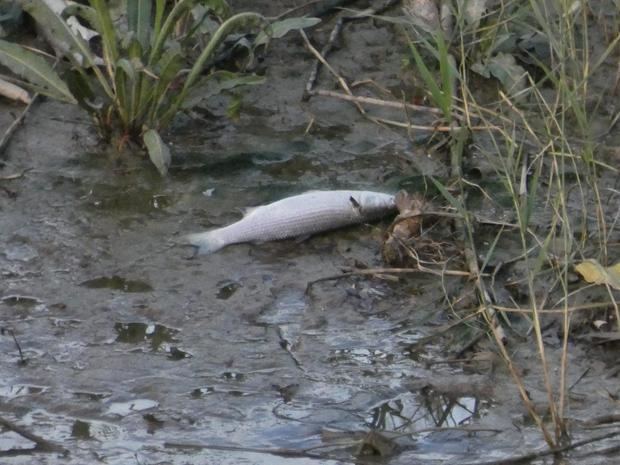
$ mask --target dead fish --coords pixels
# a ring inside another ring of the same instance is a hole
[[[336,191],[312,191],[280,200],[270,204],[250,209],[240,221],[224,227],[201,233],[191,234],[185,237],[189,243],[198,248],[198,254],[212,253],[230,244],[249,242],[261,242],[306,236],[325,231],[381,218],[396,209],[394,196],[389,194],[367,191],[334,190]]]

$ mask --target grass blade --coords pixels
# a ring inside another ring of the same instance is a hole
[[[409,39],[409,46],[418,70],[425,84],[428,88],[435,104],[441,109],[444,114],[444,116],[449,122],[451,115],[451,94],[446,94],[446,89],[442,90],[437,83],[435,78],[423,60],[415,44]]]
[[[149,0],[127,0],[127,20],[129,30],[134,32],[143,49],[146,50],[150,40],[151,32],[152,2]]]

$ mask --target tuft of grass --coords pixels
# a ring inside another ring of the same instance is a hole
[[[259,13],[247,12],[230,15],[228,6],[224,0],[201,2],[194,0],[180,0],[173,2],[162,0],[125,0],[118,9],[112,8],[109,3],[101,0],[90,0],[88,5],[72,3],[59,14],[41,0],[23,0],[20,5],[33,17],[59,55],[61,72],[57,73],[39,54],[19,45],[0,40],[0,63],[8,67],[34,91],[70,103],[77,103],[92,115],[103,138],[120,147],[131,141],[145,147],[154,165],[164,176],[170,162],[170,153],[158,132],[168,126],[177,113],[198,100],[190,92],[206,86],[212,79],[220,89],[230,89],[237,86],[263,83],[263,77],[236,73],[207,73],[226,38],[237,32],[245,34],[262,30],[258,38],[260,44],[265,45],[272,34],[279,38],[289,31],[315,25],[320,21],[315,18],[290,18],[270,24]],[[97,50],[67,21],[77,17],[90,28],[90,32],[100,38],[101,50]]]
[[[440,193],[462,218],[458,223],[470,271],[475,277],[481,314],[511,374],[524,403],[549,446],[555,449],[570,439],[566,419],[569,342],[574,304],[587,286],[570,281],[575,262],[593,257],[605,264],[619,254],[611,245],[619,236],[612,192],[603,183],[617,175],[618,170],[600,159],[600,137],[594,132],[591,115],[601,108],[607,95],[613,95],[613,79],[600,78],[601,73],[613,74],[620,44],[620,32],[597,34],[591,23],[593,16],[585,2],[546,2],[531,0],[527,7],[519,2],[500,2],[488,11],[472,18],[464,2],[455,2],[453,32],[436,31],[431,42],[420,32],[417,44],[422,43],[433,61],[425,61],[418,45],[409,40],[409,48],[417,71],[428,90],[430,99],[455,126],[450,136],[453,190],[433,179]],[[518,361],[505,347],[505,335],[497,318],[501,309],[490,296],[495,281],[483,276],[494,255],[504,257],[512,253],[521,266],[521,281],[527,298],[515,303],[521,309],[535,343],[551,421],[550,425],[537,413],[528,392],[527,381],[516,368]],[[501,229],[488,246],[477,239],[477,229],[467,202],[467,181],[463,175],[462,164],[468,163],[466,146],[472,146],[485,156],[513,203],[509,213],[516,221],[517,231]],[[551,306],[560,313],[562,347],[558,370],[549,356],[543,329],[543,309]],[[479,92],[469,84],[476,75],[497,80],[500,84],[495,101],[479,98]],[[517,238],[520,251],[502,251],[500,238],[504,235]],[[479,121],[488,129],[476,132],[473,124]],[[609,290],[609,306],[619,307]],[[459,86],[451,92],[450,82],[456,82]],[[620,315],[616,315],[614,325],[620,324]],[[528,46],[518,46],[518,38]]]

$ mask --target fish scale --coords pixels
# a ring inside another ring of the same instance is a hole
[[[368,191],[357,191],[339,190],[337,191],[313,191],[280,200],[270,204],[253,209],[240,220],[228,226],[187,236],[189,243],[199,248],[199,253],[211,253],[231,244],[246,242],[262,242],[310,235],[328,230],[377,219],[395,210],[394,195]]]

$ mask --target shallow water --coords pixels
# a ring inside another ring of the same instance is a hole
[[[169,178],[162,179],[141,159],[122,164],[92,150],[96,141],[81,113],[50,101],[36,108],[28,124],[15,136],[4,172],[33,168],[26,176],[9,184],[17,197],[0,196],[0,311],[2,327],[12,330],[23,354],[7,331],[1,337],[0,415],[69,451],[66,457],[54,452],[31,452],[1,459],[6,464],[148,463],[299,464],[387,463],[392,464],[475,463],[544,447],[537,429],[528,423],[508,374],[502,369],[465,372],[459,363],[442,363],[449,356],[438,338],[418,344],[447,321],[443,289],[435,276],[411,275],[394,282],[356,277],[308,284],[354,265],[381,266],[380,241],[387,222],[350,228],[305,240],[229,247],[214,255],[192,258],[192,251],[179,243],[181,235],[234,221],[241,207],[258,205],[313,188],[347,188],[395,191],[402,186],[421,191],[422,174],[445,174],[444,161],[431,159],[405,137],[362,119],[340,102],[316,101],[300,105],[302,85],[297,76],[276,60],[272,65],[273,78],[263,89],[250,91],[246,99],[260,118],[247,114],[237,123],[225,121],[208,131],[203,123],[184,122],[169,135],[175,155]],[[570,410],[576,418],[607,412],[608,402],[591,403],[593,392],[616,391],[615,379],[603,378],[606,367],[576,347],[571,360],[573,382],[587,369]],[[7,430],[0,432],[0,451],[32,448],[34,442]],[[387,443],[376,442],[369,452],[359,449],[368,431],[384,433]],[[518,347],[524,364],[536,364],[533,347]],[[382,71],[399,70],[400,62],[396,53]],[[535,377],[533,396],[543,398],[542,384]],[[295,64],[301,76],[308,67],[307,57]],[[303,134],[311,117],[317,117],[313,131]],[[387,31],[361,28],[358,32],[382,35]]]

